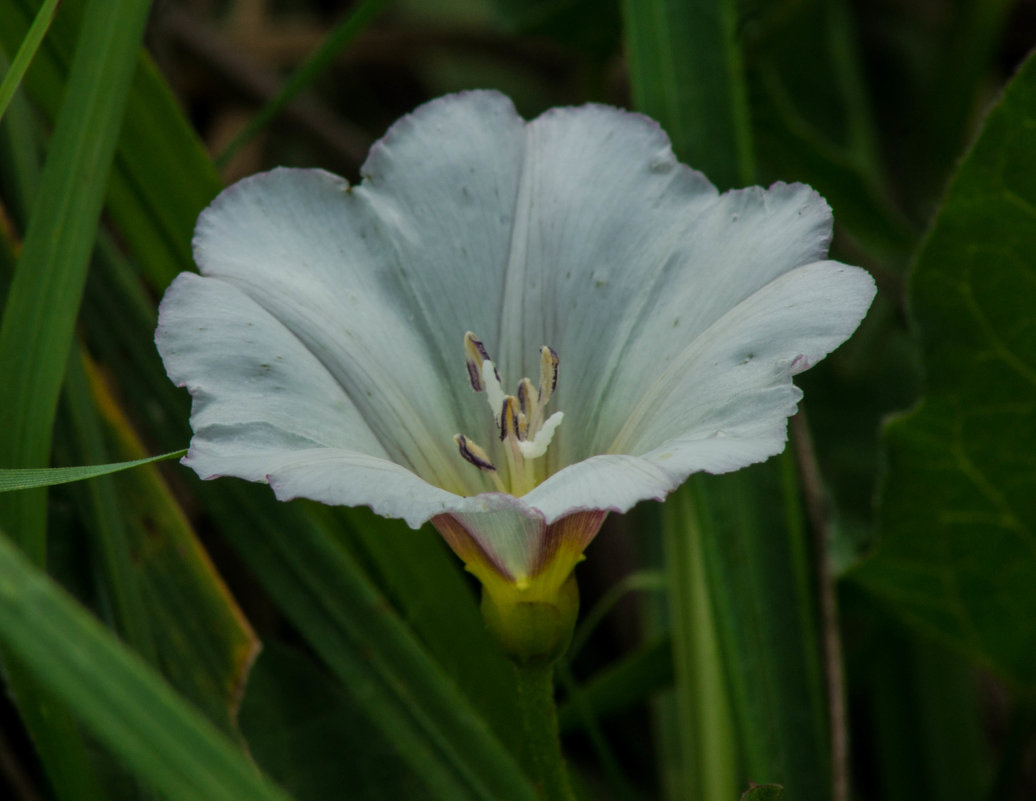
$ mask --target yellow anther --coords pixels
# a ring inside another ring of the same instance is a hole
[[[489,355],[483,344],[470,330],[464,337],[465,359],[470,382],[475,391],[483,391],[484,383],[482,379],[483,362],[490,361]],[[499,374],[495,374],[498,382],[499,382]]]
[[[545,345],[541,349],[540,379],[539,386],[539,406],[544,407],[556,388],[558,379],[559,359],[558,354],[551,348]]]
[[[465,460],[484,471],[496,473],[496,467],[492,464],[488,455],[482,448],[462,434],[458,434],[454,436],[454,440],[457,445],[461,455]]]

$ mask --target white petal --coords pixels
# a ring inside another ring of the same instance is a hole
[[[521,499],[542,514],[548,524],[577,510],[604,510],[624,512],[641,500],[652,498],[660,500],[675,487],[670,476],[663,470],[646,460],[629,455],[602,455],[590,458],[564,468],[528,493]]]
[[[416,527],[460,498],[430,485],[393,461],[343,389],[322,364],[290,331],[237,288],[220,280],[185,273],[175,280],[162,301],[156,340],[171,378],[191,391],[194,400],[191,422],[194,433],[185,463],[206,479],[229,475],[255,481],[269,481],[280,499],[300,496],[342,505],[372,505],[379,513],[403,518]]]
[[[192,444],[222,445],[235,454],[260,454],[269,449],[347,447],[386,459],[390,456],[357,410],[348,392],[339,385],[315,356],[278,321],[235,287],[223,281],[184,273],[173,282],[162,301],[156,340],[170,377],[179,385],[187,386],[194,399],[191,422],[195,434]],[[244,477],[260,481],[265,475],[262,464],[255,464]]]
[[[856,329],[875,294],[874,280],[863,270],[833,262],[817,262],[787,272],[735,306],[655,371],[655,381],[642,384],[636,404],[625,409],[626,421],[606,450],[641,455],[675,440],[695,441],[720,436],[726,442],[744,435],[754,439],[767,429],[784,432],[786,418],[794,413],[800,393],[791,380],[804,361],[812,365],[844,341]],[[635,366],[629,378],[620,368],[615,380],[622,383],[640,376]]]
[[[766,459],[784,449],[788,416],[794,413],[801,394],[791,377],[805,364],[813,364],[853,333],[876,292],[873,281],[866,272],[834,262],[822,262],[793,269],[742,302],[691,343],[663,370],[654,385],[641,387],[641,398],[610,450],[616,455],[595,456],[560,470],[522,499],[542,512],[549,523],[577,508],[625,511],[641,499],[664,497],[694,472],[725,473]]]

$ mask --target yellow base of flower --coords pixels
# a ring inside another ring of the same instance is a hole
[[[582,559],[584,550],[599,530],[607,514],[601,510],[589,510],[574,513],[540,529],[526,532],[526,536],[533,537],[537,547],[527,564],[508,569],[484,545],[492,539],[484,535],[479,539],[453,516],[440,514],[431,521],[452,549],[464,561],[466,568],[483,584],[482,613],[487,626],[509,657],[518,664],[527,666],[551,664],[562,654],[570,641],[578,611],[578,591],[573,570]]]
[[[579,607],[578,589],[574,573],[570,573],[568,579],[552,593],[550,599],[530,599],[530,594],[502,581],[483,584],[481,611],[487,628],[511,660],[525,666],[552,664],[565,652],[571,639]]]

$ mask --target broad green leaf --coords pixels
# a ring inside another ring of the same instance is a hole
[[[852,623],[853,636],[845,640],[847,681],[853,698],[855,730],[862,735],[856,745],[870,754],[858,773],[866,775],[873,797],[886,801],[968,801],[1022,797],[1004,786],[999,793],[990,793],[993,773],[993,748],[986,732],[982,699],[986,691],[982,678],[965,657],[932,642],[921,640],[873,603],[873,598],[853,585],[841,597],[843,613]]]
[[[0,119],[2,119],[9,103],[18,89],[25,72],[32,61],[38,47],[51,23],[58,4],[61,0],[46,0],[37,13],[33,23],[22,42],[11,64],[3,73],[3,78],[0,82]]]
[[[737,29],[737,4],[735,0],[623,0],[626,49],[635,105],[641,111],[661,122],[681,160],[704,172],[722,189],[751,183],[754,172],[748,101]]]
[[[99,465],[47,468],[0,468],[0,492],[6,492],[51,486],[85,480],[122,471],[147,464],[181,457],[186,453],[186,449],[174,452],[122,462]]]
[[[988,118],[981,135],[961,165],[917,260],[911,287],[911,307],[922,340],[927,389],[920,407],[885,427],[888,466],[881,499],[879,547],[873,557],[852,575],[913,625],[988,664],[1017,684],[1032,686],[1036,679],[1036,495],[1036,331],[1033,313],[1036,302],[1036,59],[1030,57]]]
[[[171,801],[225,801],[232,798],[253,801],[287,801],[288,797],[262,777],[243,751],[237,749],[199,714],[187,705],[151,670],[25,558],[11,542],[0,535],[0,642],[32,670],[39,681],[73,710],[77,718],[109,749],[121,758],[144,784],[153,787]]]

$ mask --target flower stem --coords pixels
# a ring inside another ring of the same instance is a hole
[[[522,763],[536,786],[538,798],[542,801],[576,801],[571,788],[561,751],[554,693],[553,665],[522,665],[514,664],[519,711],[523,732]]]

